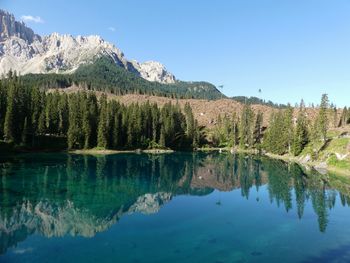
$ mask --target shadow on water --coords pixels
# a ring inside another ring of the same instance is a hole
[[[240,189],[242,198],[249,199],[253,187],[258,190],[261,186],[266,185],[270,201],[288,212],[292,209],[293,199],[295,197],[296,209],[299,219],[303,217],[306,202],[311,202],[313,209],[317,216],[320,231],[325,233],[328,223],[329,211],[335,206],[338,193],[343,206],[348,206],[350,202],[349,195],[332,189],[325,177],[311,171],[307,176],[297,164],[286,164],[280,161],[252,156],[237,155],[189,153],[175,153],[165,155],[123,154],[99,157],[61,154],[25,155],[0,159],[0,254],[4,254],[7,250],[34,233],[47,237],[61,237],[67,235],[73,236],[94,237],[96,233],[105,231],[117,222],[124,214],[139,213],[148,214],[157,213],[165,203],[169,202],[174,196],[183,195],[205,196],[211,194],[215,189],[224,192]],[[213,239],[209,242],[217,242]]]

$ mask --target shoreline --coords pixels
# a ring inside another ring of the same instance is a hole
[[[149,149],[143,150],[139,149],[133,150],[119,150],[99,149],[82,149],[80,150],[69,150],[66,152],[71,154],[86,155],[112,155],[116,154],[135,153],[141,153],[154,154],[158,154],[173,153],[174,151],[175,150],[167,149]]]
[[[11,151],[12,154],[21,153],[48,153],[57,152],[73,154],[82,155],[98,155],[96,156],[107,155],[134,153],[139,154],[143,153],[148,154],[167,154],[176,152],[170,149],[151,149],[119,150],[115,150],[92,148],[94,149],[67,150],[52,150],[22,151]],[[291,163],[296,163],[301,166],[307,169],[314,169],[322,174],[330,173],[334,173],[340,175],[345,176],[350,178],[350,170],[332,166],[329,165],[324,162],[314,161],[308,161],[306,162],[302,160],[304,158],[287,155],[279,155],[268,153],[262,154],[262,156],[268,157],[272,159],[276,159]],[[221,148],[217,147],[212,148],[210,147],[205,147],[192,150],[192,152],[217,152],[222,153],[222,152],[234,154],[248,154],[259,155],[259,151],[255,149],[246,150],[244,149],[234,149],[226,147]]]
[[[288,155],[278,155],[269,153],[265,153],[260,155],[273,159],[278,159],[290,163],[295,163],[307,169],[314,169],[321,174],[332,173],[339,175],[346,176],[350,178],[350,171],[346,169],[342,169],[337,167],[331,166],[323,162],[313,161],[303,162],[301,157],[297,157]],[[219,152],[243,154],[252,154],[257,155],[260,153],[256,150],[232,149],[226,147],[224,148],[200,148],[195,151],[208,152],[215,151]]]

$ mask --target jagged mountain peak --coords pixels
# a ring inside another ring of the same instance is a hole
[[[174,75],[167,71],[161,63],[152,61],[141,63],[134,61],[128,61],[121,50],[111,43],[107,42],[98,35],[84,36],[75,36],[68,34],[53,33],[42,37],[34,33],[34,31],[21,22],[16,21],[13,15],[3,10],[0,10],[0,75],[7,74],[10,70],[15,71],[22,75],[30,73],[71,73],[78,69],[80,65],[94,62],[101,57],[109,57],[118,65],[135,74],[149,81],[157,82],[167,84],[174,83],[175,79]]]
[[[16,21],[16,20],[13,14],[8,13],[7,11],[3,10],[0,9],[0,42],[6,41],[8,39],[12,37],[17,37],[22,39],[28,42],[28,43],[32,43],[33,41],[41,39],[40,38],[40,36],[35,34],[33,30],[28,27],[22,22]]]
[[[167,70],[164,65],[159,62],[155,61],[147,61],[143,63],[140,63],[136,61],[132,61],[132,65],[138,70],[143,78],[148,80],[151,81],[158,81],[156,80],[161,79],[166,83],[173,83],[176,81],[175,76],[167,71]]]

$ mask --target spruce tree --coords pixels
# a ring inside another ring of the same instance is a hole
[[[239,122],[239,118],[238,120],[237,115],[235,111],[232,116],[231,123],[232,124],[231,129],[231,136],[230,134],[231,141],[230,146],[234,147],[238,144],[239,140],[239,128],[238,130]]]
[[[81,104],[80,102],[81,94],[79,93],[75,94],[70,95],[68,103],[69,105],[69,125],[67,134],[67,138],[68,148],[71,149],[80,149],[84,147],[82,125],[82,121]]]
[[[327,93],[322,95],[321,103],[319,109],[318,115],[315,121],[314,130],[314,140],[319,140],[326,141],[328,128],[328,114],[329,102]]]
[[[243,148],[247,148],[252,147],[253,143],[253,130],[252,125],[253,127],[254,114],[249,104],[245,104],[243,108],[241,117],[239,130],[240,134],[240,147]]]
[[[307,117],[306,115],[304,102],[302,101],[300,104],[299,111],[297,119],[296,128],[295,128],[293,144],[292,151],[294,155],[294,156],[298,156],[302,151],[305,147],[309,141],[309,137],[308,124]]]
[[[293,109],[289,104],[287,108],[284,112],[284,121],[283,130],[281,130],[282,134],[285,136],[286,144],[288,148],[288,153],[291,153],[294,134],[293,114]]]
[[[92,146],[91,141],[91,137],[92,129],[90,119],[89,105],[87,100],[86,97],[84,99],[82,116],[82,127],[84,139],[84,148],[87,149],[91,147]]]
[[[343,127],[348,124],[348,120],[349,112],[347,107],[343,107],[345,108],[343,109],[339,123],[338,127],[339,126]]]
[[[108,127],[107,118],[108,120],[107,111],[107,99],[106,95],[102,95],[100,99],[100,110],[98,127],[97,142],[97,146],[103,148],[107,148],[108,144],[107,137],[108,139]]]
[[[288,143],[286,135],[284,134],[285,128],[285,118],[284,114],[282,110],[280,110],[277,112],[272,114],[269,127],[264,137],[264,147],[267,151],[272,153],[281,155],[286,153],[287,151],[288,153]]]
[[[15,102],[16,98],[15,86],[13,82],[11,80],[9,87],[7,98],[7,104],[5,117],[4,126],[4,138],[6,142],[14,142],[15,140],[15,124],[14,124],[16,115],[15,117],[16,106]],[[12,73],[8,73],[11,74],[12,77]]]
[[[161,148],[165,148],[166,147],[165,136],[165,129],[163,125],[161,127],[160,135],[159,144]]]
[[[336,128],[337,128],[339,124],[338,115],[338,111],[336,106],[333,106],[332,111],[333,109],[333,127]]]
[[[254,145],[260,145],[262,136],[263,118],[263,113],[259,111],[256,116],[254,131],[253,135]]]
[[[28,136],[28,120],[26,116],[25,118],[22,132],[21,141],[22,144],[25,145],[27,144]]]
[[[184,109],[186,121],[186,134],[188,141],[194,142],[193,141],[194,137],[195,123],[193,113],[189,103],[187,102],[185,105]]]

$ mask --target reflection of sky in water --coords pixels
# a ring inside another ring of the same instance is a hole
[[[346,192],[334,189],[333,179],[326,183],[323,177],[317,173],[305,175],[298,165],[287,165],[275,160],[234,157],[230,155],[213,155],[179,153],[170,155],[154,156],[127,154],[95,158],[60,154],[39,155],[34,158],[27,156],[2,161],[0,207],[0,262],[121,262],[318,262],[350,262],[350,228],[348,204],[350,200]]]

